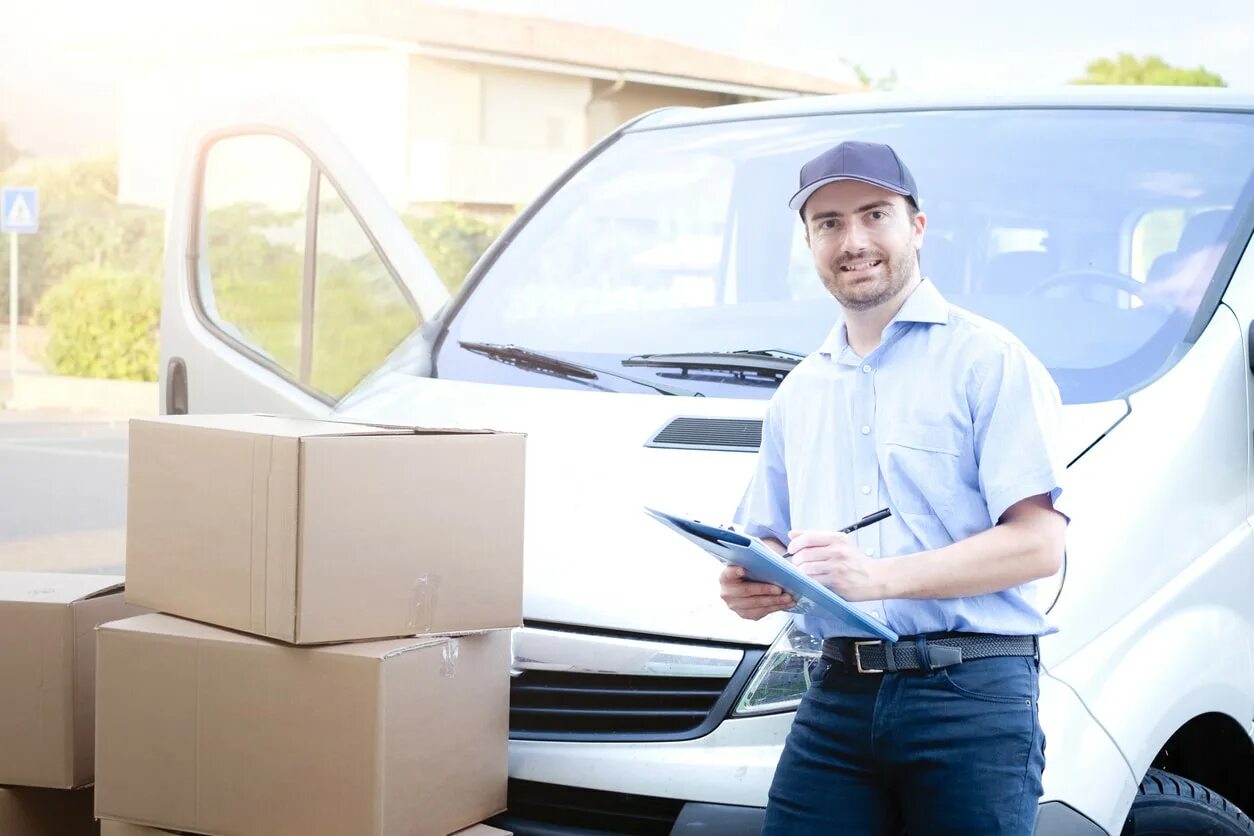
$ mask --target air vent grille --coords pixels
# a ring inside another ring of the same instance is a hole
[[[743,452],[757,452],[761,442],[762,420],[754,419],[679,416],[674,418],[663,427],[646,443],[645,447]]]

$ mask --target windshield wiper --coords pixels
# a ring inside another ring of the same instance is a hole
[[[686,377],[693,371],[726,373],[733,376],[732,382],[759,383],[766,382],[778,385],[805,356],[794,352],[773,349],[751,350],[648,354],[632,356],[622,361],[623,366],[666,368],[679,369],[682,377]]]
[[[678,396],[703,397],[702,393],[662,383],[651,382],[617,372],[579,364],[565,359],[520,346],[459,340],[459,345],[464,349],[525,370],[555,375],[567,379],[584,382],[597,381],[602,374],[649,388],[666,395]]]

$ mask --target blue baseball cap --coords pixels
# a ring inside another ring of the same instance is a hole
[[[800,188],[789,201],[789,209],[801,210],[810,196],[821,187],[838,180],[858,180],[907,197],[918,207],[919,203],[917,186],[910,172],[893,149],[885,144],[856,141],[845,141],[831,148],[803,165],[800,171]]]

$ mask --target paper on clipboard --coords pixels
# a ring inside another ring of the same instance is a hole
[[[788,611],[842,622],[852,628],[850,635],[868,634],[884,640],[898,641],[899,635],[829,589],[802,573],[757,538],[646,507],[645,512],[685,539],[700,547],[725,564],[734,564],[745,568],[747,579],[777,585],[796,598],[797,605]]]

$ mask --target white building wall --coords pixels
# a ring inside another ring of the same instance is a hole
[[[410,67],[409,195],[414,202],[440,201],[519,205],[529,201],[586,148],[587,110],[592,81],[586,78],[416,57]]]

